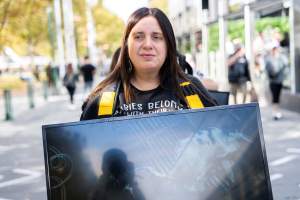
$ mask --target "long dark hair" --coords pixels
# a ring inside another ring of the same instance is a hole
[[[132,89],[133,89],[130,83],[131,78],[133,77],[134,69],[131,70],[132,66],[128,53],[128,48],[127,44],[129,35],[134,26],[143,18],[149,16],[153,16],[157,20],[160,27],[163,33],[165,40],[167,49],[167,53],[166,58],[161,68],[159,73],[160,79],[160,86],[166,89],[173,91],[180,100],[185,101],[184,96],[180,88],[179,80],[187,80],[177,61],[176,52],[176,44],[175,37],[172,26],[169,20],[165,14],[161,10],[157,8],[148,8],[144,7],[139,9],[132,13],[128,20],[127,25],[124,32],[122,41],[121,48],[120,56],[116,65],[114,69],[94,90],[91,94],[88,99],[90,99],[100,94],[103,89],[110,84],[116,82],[121,81],[124,91],[124,95],[126,103],[128,103],[132,100],[133,94]]]
[[[113,71],[118,61],[121,49],[122,48],[118,47],[113,54],[110,66],[110,70],[109,73]]]

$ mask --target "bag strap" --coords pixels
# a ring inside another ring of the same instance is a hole
[[[117,100],[116,99],[118,95],[115,94],[119,94],[120,84],[121,86],[120,80],[118,83],[114,83],[104,89],[101,96],[100,95],[98,106],[98,116],[112,116],[115,110]]]
[[[190,109],[197,109],[204,108],[204,105],[199,95],[195,92],[193,90],[191,87],[191,82],[187,81],[186,82],[182,82],[180,85],[181,87],[187,102]]]

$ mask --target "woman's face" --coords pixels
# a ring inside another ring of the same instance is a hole
[[[128,40],[128,53],[134,67],[135,71],[145,73],[149,72],[153,72],[158,73],[164,62],[166,57],[167,51],[167,47],[165,39],[162,31],[156,19],[152,16],[148,16],[143,18],[134,26],[129,35]]]

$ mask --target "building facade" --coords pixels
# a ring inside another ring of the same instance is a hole
[[[287,76],[288,82],[282,96],[282,106],[289,109],[300,112],[300,43],[295,42],[300,40],[300,32],[298,31],[300,27],[300,12],[296,8],[300,6],[300,1],[294,0],[220,0],[173,0],[169,2],[169,15],[175,31],[175,35],[177,40],[178,48],[182,53],[187,53],[191,54],[195,63],[196,71],[200,70],[205,75],[218,81],[222,85],[221,89],[229,89],[226,87],[227,73],[226,59],[229,53],[226,43],[228,41],[227,32],[227,23],[231,20],[243,19],[245,26],[244,34],[246,53],[251,65],[251,70],[253,74],[254,62],[253,43],[255,35],[255,20],[265,17],[278,16],[287,16],[289,23],[289,45],[288,49],[290,61],[290,67]],[[208,28],[217,22],[219,29],[219,49],[215,52],[208,52],[208,43],[209,35]]]

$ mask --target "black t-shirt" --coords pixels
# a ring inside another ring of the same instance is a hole
[[[146,91],[142,91],[132,86],[133,88],[133,99],[131,103],[127,104],[124,101],[123,93],[122,89],[120,90],[116,100],[116,108],[114,111],[113,116],[128,116],[146,114],[163,112],[174,111],[188,108],[185,102],[181,102],[179,98],[177,98],[173,92],[160,86],[152,90]],[[195,87],[193,87],[195,91],[190,90],[184,91],[185,95],[198,94],[204,106],[204,107],[208,107],[217,105],[216,101],[209,94],[202,84],[197,78],[190,76],[188,77]],[[98,116],[99,96],[98,96],[83,105],[83,111],[80,120],[87,120],[101,118],[105,116]]]
[[[80,68],[82,75],[83,73],[84,82],[85,82],[93,81],[93,75],[96,68],[91,64],[86,64],[82,66],[81,69]]]
[[[160,86],[154,89],[146,91],[142,91],[132,86],[133,90],[133,98],[131,103],[126,104],[123,99],[123,91],[120,91],[118,101],[117,99],[115,113],[114,111],[113,116],[129,116],[147,114],[165,112],[180,110],[188,108],[187,106],[176,97],[171,91],[164,89]],[[98,113],[99,100],[99,96],[94,99],[84,108],[81,118],[81,120],[86,120],[99,118]]]
[[[117,116],[128,116],[146,114],[165,112],[180,110],[186,108],[171,91],[164,89],[160,86],[154,89],[146,91],[142,91],[132,86],[133,90],[133,99],[131,103],[127,104],[124,102],[118,101],[117,107],[115,114]],[[123,93],[119,94],[123,96]]]

